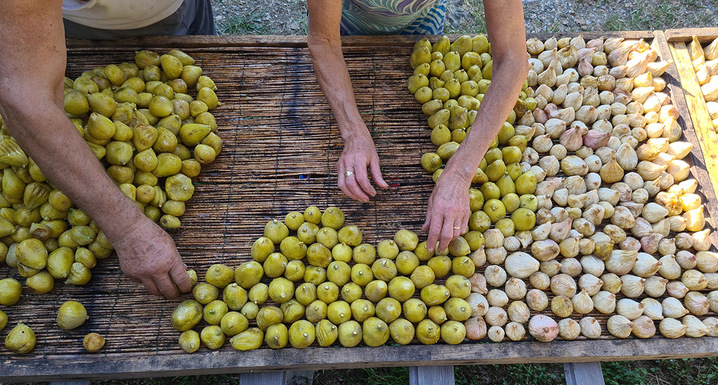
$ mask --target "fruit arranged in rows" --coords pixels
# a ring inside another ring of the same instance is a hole
[[[211,111],[219,105],[214,82],[195,63],[193,58],[181,51],[172,50],[164,54],[148,51],[137,52],[134,61],[98,67],[83,73],[76,79],[65,78],[64,95],[64,109],[73,124],[122,192],[139,205],[146,215],[167,229],[178,228],[187,203],[194,193],[192,178],[196,177],[204,166],[212,162],[222,149],[222,140],[217,134],[217,123]],[[0,116],[0,164],[2,183],[0,187],[0,261],[17,270],[25,285],[38,295],[52,291],[58,279],[69,285],[83,285],[89,282],[98,259],[108,258],[114,249],[104,234],[90,218],[48,180],[37,165],[17,143]],[[0,305],[11,306],[20,300],[22,285],[16,277],[0,277]],[[31,348],[29,344],[12,343],[21,339],[11,338],[9,347],[19,352]],[[100,344],[100,338],[88,338],[87,345],[94,349]],[[19,331],[11,335],[30,337],[30,332]]]
[[[483,233],[485,257],[491,266],[479,266],[492,290],[518,293],[510,298],[531,310],[538,318],[534,329],[529,322],[529,332],[538,340],[586,338],[597,338],[606,333],[622,338],[632,335],[644,339],[660,331],[665,337],[718,335],[717,318],[708,316],[718,310],[718,254],[712,251],[698,182],[690,177],[691,144],[683,138],[678,111],[671,103],[662,75],[671,63],[657,60],[658,54],[646,41],[603,38],[586,41],[580,36],[572,38],[528,39],[529,69],[527,80],[510,115],[481,162],[471,188],[472,214],[468,229]],[[438,181],[444,164],[459,147],[480,108],[482,98],[491,85],[490,48],[480,43],[485,38],[462,36],[452,43],[443,37],[434,43],[419,40],[409,61],[415,71],[408,81],[408,88],[422,105],[437,151],[423,154],[421,164]],[[487,314],[483,318],[490,340],[521,339],[525,332],[524,323],[512,324]],[[525,201],[535,210],[535,224],[527,227],[513,216]],[[611,315],[604,327],[590,313]],[[488,301],[495,308],[505,309],[508,303]],[[472,81],[483,81],[483,87],[474,90]],[[510,259],[524,250],[528,253],[521,259]]]
[[[195,352],[201,345],[217,350],[229,339],[231,346],[239,350],[252,350],[265,345],[271,348],[339,345],[349,347],[362,343],[369,346],[378,346],[391,341],[406,345],[416,340],[426,345],[440,341],[455,344],[473,336],[470,318],[475,317],[477,296],[472,289],[483,280],[470,257],[471,250],[481,247],[482,239],[473,239],[473,245],[463,237],[453,241],[446,255],[429,252],[414,232],[405,229],[397,231],[392,239],[381,240],[376,246],[364,242],[362,231],[356,226],[345,223],[344,215],[338,207],[329,207],[323,212],[313,205],[303,212],[289,212],[283,221],[273,220],[266,224],[263,237],[257,238],[251,249],[252,260],[233,268],[223,264],[214,264],[207,269],[204,282],[194,285],[193,299],[184,300],[174,311],[171,318],[173,326],[180,332],[179,344],[186,352]]]
[[[65,78],[64,108],[74,125],[122,191],[142,208],[146,215],[168,229],[180,226],[179,219],[194,191],[192,178],[198,175],[203,165],[210,163],[221,150],[223,141],[217,135],[216,121],[210,110],[218,105],[214,82],[202,72],[191,57],[180,51],[175,50],[163,55],[149,51],[138,51],[134,63],[113,64],[87,71],[75,80]],[[0,200],[0,261],[18,270],[26,285],[36,293],[41,294],[51,291],[56,280],[64,280],[65,284],[82,285],[88,282],[97,260],[108,257],[114,248],[91,219],[49,181],[35,163],[23,151],[0,119],[0,166],[3,172]],[[19,299],[18,282],[11,278],[2,287],[11,290],[2,304],[10,305]]]

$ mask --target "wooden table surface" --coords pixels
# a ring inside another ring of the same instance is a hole
[[[209,265],[222,262],[234,267],[249,259],[250,244],[261,235],[266,222],[310,205],[342,207],[348,222],[362,228],[365,241],[375,244],[401,228],[415,230],[423,240],[427,235],[419,231],[433,184],[418,162],[422,153],[433,150],[425,117],[404,84],[411,73],[408,60],[415,37],[365,37],[345,39],[345,55],[354,86],[358,107],[374,138],[382,163],[384,178],[393,186],[365,205],[344,197],[336,187],[335,164],[343,148],[336,124],[318,86],[304,38],[283,36],[247,36],[243,37],[199,37],[147,38],[107,42],[70,41],[68,47],[68,76],[75,77],[96,66],[133,60],[136,49],[152,49],[162,53],[175,47],[193,55],[206,74],[215,80],[222,106],[213,111],[219,123],[219,133],[225,144],[222,154],[197,178],[195,196],[189,201],[182,228],[172,233],[187,265],[202,274]],[[664,338],[615,340],[605,329],[602,339],[540,343],[530,340],[498,343],[468,342],[453,347],[446,344],[344,348],[267,349],[238,353],[227,343],[217,352],[204,348],[192,355],[182,352],[177,345],[178,332],[170,325],[170,314],[180,301],[155,298],[122,276],[115,256],[97,265],[90,285],[75,288],[58,283],[54,292],[43,296],[33,295],[25,287],[20,304],[4,309],[10,318],[8,329],[21,320],[35,329],[38,343],[33,353],[19,356],[0,348],[0,381],[31,381],[84,378],[115,378],[355,367],[600,361],[712,356],[718,352],[718,338],[668,340]],[[77,330],[61,331],[53,321],[60,303],[72,299],[84,303],[91,317]],[[99,332],[108,343],[97,355],[84,352],[81,339],[88,332]],[[621,34],[629,38],[664,39],[662,33],[634,32]],[[18,276],[6,266],[0,266],[0,276]],[[689,130],[690,119],[682,115],[681,124]],[[609,34],[584,34],[586,39]],[[700,173],[700,163],[693,172]]]

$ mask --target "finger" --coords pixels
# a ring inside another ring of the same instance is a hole
[[[353,174],[346,177],[346,186],[350,194],[346,194],[355,199],[364,202],[368,202],[369,198],[360,187],[356,180],[357,175]]]
[[[455,220],[453,225],[453,229],[452,240],[458,237],[462,234],[462,226],[461,224],[463,220],[464,219],[460,217]]]
[[[380,164],[378,156],[373,156],[370,160],[370,170],[373,181],[381,188],[388,188],[389,186],[383,179],[380,167]]]
[[[430,227],[432,215],[431,208],[431,204],[430,202],[427,208],[427,213],[425,221],[423,225],[422,226],[422,230],[427,231]]]
[[[433,252],[437,245],[441,231],[442,223],[441,216],[437,217],[432,217],[432,221],[429,225],[429,234],[427,240],[427,246],[428,250]]]
[[[471,213],[469,209],[467,214],[466,211],[459,225],[457,225],[461,227],[460,234],[466,234],[468,231],[468,221]]]
[[[338,163],[338,186],[342,192],[343,192],[349,197],[355,200],[364,201],[368,201],[368,197],[361,190],[356,183],[355,179],[356,175],[352,171],[352,175],[347,175],[347,171],[351,171],[352,167],[345,165],[344,161],[340,160]]]
[[[428,201],[426,213],[426,219],[422,227],[422,230],[426,231],[430,229],[431,224],[433,216],[432,201],[431,196]]]
[[[174,298],[179,295],[179,291],[175,285],[172,281],[169,275],[163,275],[159,277],[156,277],[154,281],[157,287],[162,294],[167,298]]]
[[[360,167],[355,170],[356,174],[355,173],[356,180],[359,185],[365,193],[371,196],[376,196],[376,191],[371,184],[368,178],[366,167],[365,167]]]
[[[347,179],[345,174],[346,168],[341,160],[337,166],[338,173],[337,177],[338,182],[338,186],[341,191],[352,199],[357,199],[353,196],[351,192],[347,186],[346,181]]]
[[[152,295],[158,296],[162,296],[161,292],[159,290],[152,279],[146,279],[141,281],[143,282],[142,283],[148,292]]]
[[[186,270],[182,265],[176,264],[170,271],[170,277],[181,292],[189,292],[192,287],[191,281],[189,275]]]
[[[445,217],[443,222],[441,226],[441,235],[439,240],[439,244],[437,248],[439,252],[444,252],[448,247],[448,245],[452,238],[453,234],[453,225],[454,221],[449,217]]]

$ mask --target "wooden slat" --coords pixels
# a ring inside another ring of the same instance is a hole
[[[696,36],[702,44],[713,41],[718,35],[718,28],[712,27],[710,28],[696,28],[674,29],[665,30],[665,34],[668,42],[689,42],[692,40],[692,36]]]
[[[568,363],[564,364],[564,370],[566,382],[567,385],[601,385],[605,384],[601,368],[601,364],[597,362],[591,362],[589,363]]]
[[[687,103],[689,96],[679,69],[679,64],[673,54],[673,49],[669,44],[666,35],[660,31],[655,32],[654,48],[659,52],[660,60],[674,60],[674,65],[670,66],[664,75],[667,82],[667,87],[672,103],[680,113],[678,123],[683,129],[683,140],[690,142],[693,146],[689,160],[692,164],[690,171],[693,177],[699,181],[700,187],[698,193],[703,195],[703,200],[706,211],[706,220],[709,226],[715,230],[718,226],[717,220],[718,216],[718,187],[711,177],[716,175],[710,173],[709,163],[714,165],[706,155],[703,146],[703,142],[698,135],[697,122],[691,118],[694,112],[693,108]],[[712,245],[718,248],[718,232],[712,230],[710,237]],[[692,76],[695,82],[695,75]],[[698,101],[693,97],[694,102]]]
[[[690,57],[685,43],[677,42],[671,46],[672,55],[679,73],[685,99],[693,122],[693,126],[705,158],[705,165],[707,170],[715,192],[718,195],[716,188],[718,185],[718,135],[714,128],[708,112],[704,98],[691,63]]]
[[[264,349],[247,352],[239,352],[231,350],[211,351],[202,350],[193,354],[166,352],[138,355],[116,354],[102,356],[101,360],[81,354],[75,355],[47,356],[40,360],[29,358],[12,360],[10,365],[3,366],[0,372],[0,381],[40,381],[61,378],[85,378],[90,379],[127,378],[257,372],[262,371],[346,369],[354,368],[401,366],[447,365],[584,362],[714,357],[718,351],[718,338],[711,337],[672,339],[655,337],[647,340],[632,338],[621,340],[601,339],[597,340],[555,341],[550,343],[530,342],[472,343],[454,345],[419,345],[342,348],[338,347],[297,349],[287,348],[278,350]]]
[[[409,385],[454,385],[455,381],[454,374],[454,366],[414,366],[409,368]]]

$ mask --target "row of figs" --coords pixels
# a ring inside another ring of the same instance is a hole
[[[211,111],[220,104],[215,93],[217,87],[188,54],[178,50],[172,50],[164,54],[144,50],[136,53],[135,61],[98,67],[84,72],[76,79],[64,78],[64,109],[71,121],[118,187],[144,211],[145,215],[167,229],[178,228],[187,203],[194,193],[192,178],[196,177],[204,166],[212,162],[222,149],[222,140],[217,134],[217,123]],[[89,282],[98,260],[109,257],[114,248],[93,221],[45,177],[40,169],[15,141],[0,117],[0,164],[2,183],[0,187],[0,261],[15,269],[26,286],[35,294],[44,294],[52,291],[58,279],[69,285],[83,285]],[[11,306],[20,300],[23,284],[15,277],[3,277],[0,281],[0,305]],[[11,335],[31,336],[30,331]],[[10,349],[23,352],[28,346]],[[7,318],[3,312],[0,321]],[[0,330],[6,326],[0,322]]]
[[[488,286],[480,292],[489,305],[482,318],[487,335],[492,341],[524,339],[528,314],[516,318],[516,307],[530,311],[536,322],[528,324],[529,333],[538,340],[594,338],[609,334],[619,338],[648,338],[659,332],[666,337],[718,335],[717,318],[711,317],[718,308],[718,254],[713,252],[697,181],[690,177],[692,143],[685,141],[678,121],[679,111],[672,105],[663,74],[672,62],[657,60],[659,55],[646,41],[604,37],[586,41],[579,36],[570,38],[527,41],[530,71],[516,104],[479,166],[471,185],[469,232],[462,237],[475,239],[480,232],[483,246],[472,253],[478,271],[482,272]],[[432,44],[426,38],[416,43],[409,61],[414,71],[407,84],[429,119],[430,137],[437,150],[423,154],[420,165],[437,181],[446,163],[462,143],[491,84],[491,55],[483,37],[462,36],[452,43],[445,36]],[[706,53],[716,50],[709,44]]]
[[[381,240],[376,246],[364,242],[362,231],[355,225],[346,224],[343,212],[338,207],[328,207],[322,212],[314,205],[301,212],[289,212],[283,221],[273,220],[266,224],[264,234],[253,243],[251,250],[252,261],[245,262],[234,268],[221,264],[210,265],[205,274],[205,280],[194,285],[193,298],[180,303],[171,316],[173,326],[182,333],[178,341],[183,350],[193,353],[203,345],[211,349],[219,349],[227,339],[236,350],[258,349],[264,344],[272,348],[292,347],[303,348],[316,343],[320,346],[340,345],[348,348],[362,343],[369,346],[379,346],[391,340],[402,345],[417,340],[427,345],[443,341],[454,345],[477,334],[472,325],[479,297],[475,290],[482,285],[483,277],[476,272],[468,242],[462,238],[453,242],[446,254],[436,254],[428,251],[425,242],[420,242],[416,233],[405,229],[397,231],[392,239]]]

